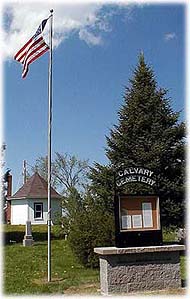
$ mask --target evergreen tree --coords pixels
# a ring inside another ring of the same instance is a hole
[[[75,210],[75,215],[70,225],[70,229],[69,240],[71,247],[82,263],[87,266],[98,266],[98,261],[97,257],[93,252],[94,247],[103,246],[113,246],[115,230],[114,225],[114,208],[113,204],[114,192],[114,172],[124,164],[125,167],[143,166],[150,169],[156,174],[157,184],[154,188],[141,184],[126,184],[123,191],[130,193],[155,193],[159,192],[161,204],[162,224],[167,225],[174,224],[180,226],[183,220],[184,204],[184,146],[185,128],[184,123],[178,121],[179,114],[172,111],[166,90],[158,88],[153,71],[145,62],[144,57],[141,53],[133,78],[130,81],[130,86],[126,88],[124,96],[124,102],[118,114],[119,118],[118,124],[111,130],[110,135],[107,139],[107,145],[106,154],[110,161],[109,165],[101,165],[96,162],[94,166],[90,171],[89,176],[91,183],[86,193],[82,195],[82,199],[76,200],[78,197],[76,193],[71,194],[69,202],[80,203]]]
[[[174,224],[178,224],[183,219],[184,201],[184,147],[185,127],[183,122],[179,123],[179,112],[173,112],[170,106],[170,102],[167,96],[167,90],[158,88],[152,68],[148,66],[145,62],[143,54],[140,53],[139,62],[134,72],[133,78],[130,81],[130,86],[125,89],[124,102],[119,112],[119,123],[112,129],[109,137],[107,137],[107,148],[106,153],[114,168],[118,168],[123,163],[125,167],[138,166],[144,166],[154,171],[157,179],[157,191],[155,187],[150,191],[150,187],[135,185],[126,185],[125,190],[132,193],[145,192],[160,192],[163,216],[163,220],[167,224],[168,221]]]
[[[89,187],[91,191],[91,193],[96,202],[96,205],[99,205],[103,210],[108,212],[113,213],[113,209],[114,185],[114,176],[113,169],[111,165],[109,166],[102,165],[98,163],[95,163],[94,167],[92,167],[89,173],[89,178],[91,181],[91,183]]]

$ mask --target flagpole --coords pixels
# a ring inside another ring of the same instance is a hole
[[[52,117],[52,35],[53,15],[53,9],[51,9],[50,12],[51,13],[50,18],[50,30],[49,34],[50,40],[49,64],[49,74],[48,93],[48,282],[51,282],[51,137]]]

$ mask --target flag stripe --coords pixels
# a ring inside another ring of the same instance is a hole
[[[32,57],[28,64],[30,64],[42,55],[47,51],[50,49],[46,47],[42,50],[42,51],[36,54],[35,57],[33,54],[33,59]]]
[[[32,47],[33,46],[37,45],[35,44],[39,42],[44,38],[40,37],[39,40],[34,41],[36,40],[32,40],[33,43],[30,44],[27,48],[27,49],[20,58],[19,60],[22,64],[23,62],[24,64],[25,56],[28,55],[28,53]]]
[[[27,55],[26,55],[24,63],[24,68],[25,66],[28,62],[28,61],[33,54],[35,54],[35,52],[37,52],[43,47],[45,47],[49,49],[49,48],[46,44],[43,39],[42,39],[40,43],[34,44],[36,45],[29,50],[31,51],[28,51]]]
[[[49,46],[48,48],[46,47],[40,51],[36,52],[33,56],[30,56],[30,59],[23,69],[22,76],[24,79],[28,71],[28,66],[37,59],[41,56],[46,52],[49,50]]]
[[[27,65],[25,69],[26,70],[23,70],[22,74],[22,78],[25,78],[27,74],[29,69],[29,65],[34,61],[41,56],[47,51],[48,51],[48,49],[44,49],[44,51],[43,51],[36,56],[38,57],[34,57],[32,61],[31,59],[31,62],[28,64]]]
[[[26,70],[27,70],[29,65],[34,61],[41,56],[47,51],[49,50],[46,48],[43,49],[37,53],[30,57],[30,59],[23,69],[23,72],[21,73],[25,74]]]
[[[39,42],[44,39],[43,38],[41,35],[40,38],[38,37],[34,39],[31,39],[30,44],[29,42],[24,52],[22,53],[19,54],[21,55],[17,58],[17,62],[18,61],[22,63],[24,62],[25,58],[25,57],[28,53],[28,51],[31,51],[29,50]]]
[[[32,43],[28,49],[26,54],[22,57],[21,62],[24,63],[25,63],[26,60],[30,54],[33,50],[37,49],[37,47],[43,43],[45,44],[45,43],[42,37],[41,37],[38,39],[33,43]]]
[[[32,42],[33,38],[31,38],[19,51],[15,54],[14,59],[19,61],[18,58],[18,57],[20,54],[21,53],[26,49],[28,45]]]

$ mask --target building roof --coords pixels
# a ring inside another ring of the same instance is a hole
[[[48,185],[46,181],[36,172],[27,180],[27,181],[13,196],[9,197],[9,200],[14,199],[32,198],[36,199],[39,198],[39,199],[48,197]],[[61,199],[61,195],[56,192],[52,187],[51,190],[51,198],[54,199]]]

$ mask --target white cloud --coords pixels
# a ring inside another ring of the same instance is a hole
[[[88,45],[98,45],[102,44],[102,40],[101,36],[96,36],[92,33],[88,31],[86,30],[88,29],[83,28],[85,29],[81,29],[79,32],[79,37],[80,39],[85,41]]]
[[[3,13],[3,36],[1,44],[4,59],[12,58],[22,45],[34,34],[42,20],[48,17],[50,8],[53,7],[54,11],[54,21],[53,30],[54,28],[53,43],[54,47],[58,47],[64,40],[68,38],[71,34],[76,33],[80,39],[93,46],[103,44],[102,32],[107,32],[111,30],[110,25],[110,20],[113,14],[113,8],[105,12],[102,10],[103,3],[93,2],[95,3],[73,4],[52,3],[30,2],[25,3],[22,2],[10,3],[4,6]],[[44,36],[47,43],[48,41],[48,24],[47,24],[44,31]]]
[[[172,32],[168,33],[167,32],[164,36],[165,41],[169,41],[177,38],[176,33]]]
[[[117,14],[119,9],[125,9],[126,18],[130,18],[128,12],[132,10],[132,6],[127,4],[131,1],[120,2],[110,1],[106,2],[97,0],[90,2],[90,0],[82,3],[78,0],[72,2],[70,1],[55,2],[46,0],[41,2],[28,0],[26,3],[17,0],[16,2],[7,2],[3,8],[3,25],[1,37],[1,51],[4,59],[11,59],[14,55],[26,42],[34,34],[42,20],[48,17],[49,13],[49,9],[54,8],[53,32],[54,30],[53,39],[53,45],[55,49],[58,46],[73,34],[78,35],[78,38],[86,42],[88,46],[96,46],[104,44],[103,33],[112,31],[111,25],[111,21],[114,14]],[[47,43],[49,43],[48,24],[47,24],[44,31],[44,37]]]

